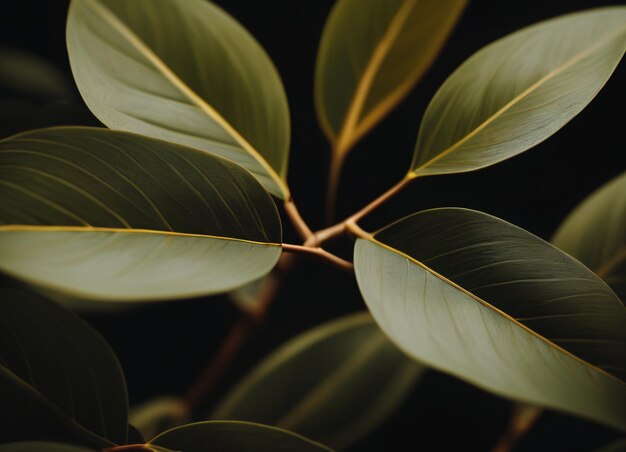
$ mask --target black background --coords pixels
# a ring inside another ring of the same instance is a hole
[[[623,140],[626,69],[622,64],[595,100],[557,134],[526,153],[492,167],[473,173],[420,179],[362,223],[371,231],[407,214],[430,207],[457,206],[473,208],[493,214],[548,239],[562,219],[583,197],[626,168]],[[450,73],[470,55],[488,43],[526,25],[567,12],[621,2],[556,0],[542,2],[523,0],[476,0],[471,3],[437,61],[405,101],[355,148],[347,160],[341,184],[337,216],[344,217],[377,196],[403,176],[408,168],[421,117],[432,95]],[[317,124],[313,103],[313,76],[317,45],[333,0],[219,0],[220,4],[250,30],[272,57],[284,81],[291,107],[292,135],[289,182],[302,214],[314,229],[323,227],[323,209],[329,148]],[[238,314],[225,296],[145,305],[122,314],[88,315],[87,319],[106,337],[120,358],[127,375],[131,403],[141,402],[159,394],[181,394],[212,355]],[[455,450],[488,450],[505,425],[511,404],[445,375],[431,372],[408,398],[395,417],[352,449],[356,451]],[[223,379],[206,408],[255,363],[282,342],[308,328],[339,315],[365,308],[352,277],[313,261],[302,260],[271,309],[268,323],[253,337]],[[30,51],[48,60],[72,81],[63,37],[68,1],[3,1],[0,45]],[[3,136],[36,127],[63,124],[101,125],[85,107],[75,89],[73,97],[45,104],[3,88],[0,130]],[[618,436],[615,432],[591,423],[551,412],[545,415],[519,446],[519,450],[591,450]],[[7,106],[17,103],[37,108],[30,114],[17,114]],[[349,243],[339,244],[337,251],[349,257]],[[294,233],[286,227],[287,240],[296,241]]]

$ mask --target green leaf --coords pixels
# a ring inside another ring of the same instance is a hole
[[[290,197],[286,179],[290,134],[289,112],[285,94],[278,73],[266,53],[242,26],[220,8],[203,0],[81,0],[71,3],[67,26],[67,44],[72,71],[80,92],[91,111],[108,127],[134,132],[197,148],[233,160],[248,169],[273,194],[284,199]]]
[[[189,148],[132,134],[102,129],[71,127],[47,129],[25,133],[0,142],[0,225],[0,269],[25,281],[81,298],[137,301],[202,295],[226,291],[259,278],[271,269],[279,258],[281,237],[280,219],[272,198],[247,171],[232,162]]]
[[[516,155],[547,139],[581,111],[601,89],[619,63],[626,47],[626,7],[612,7],[571,14],[534,25],[496,41],[473,55],[452,74],[435,95],[427,109],[422,121],[409,177],[473,171],[493,164]]]
[[[27,442],[19,442],[0,445],[0,452],[31,452],[35,451],[40,452],[95,452],[94,450],[68,444],[54,442],[34,441]]]
[[[19,289],[0,288],[0,385],[0,431],[3,439],[66,439],[98,447],[108,447],[114,443],[125,444],[127,437],[128,405],[124,378],[118,361],[106,343],[91,327],[70,311],[36,294]]]
[[[340,160],[357,141],[373,127],[402,100],[428,68],[438,54],[466,4],[466,0],[340,0],[335,4],[323,32],[316,64],[315,97],[319,120]]]
[[[553,244],[579,260],[592,270],[600,277],[626,302],[626,173],[623,173],[593,193],[568,215],[555,234],[552,240]]]
[[[339,449],[343,449],[369,432],[386,419],[403,399],[426,369],[408,358],[387,339],[373,321],[369,314],[359,313],[326,323],[291,340],[269,356],[229,394],[212,415],[213,419],[238,419],[274,425],[294,431]]]
[[[355,270],[360,289],[376,321],[398,346],[421,362],[464,379],[488,391],[523,402],[561,410],[588,418],[626,431],[626,385],[622,380],[626,374],[624,358],[626,354],[626,309],[608,286],[582,264],[546,242],[521,229],[494,217],[471,210],[448,208],[424,211],[405,218],[381,230],[368,239],[358,239],[355,250]]]
[[[182,424],[187,420],[188,410],[186,403],[181,398],[172,396],[161,396],[150,400],[132,408],[130,412],[130,423],[136,427],[143,437],[150,438],[155,436],[164,430],[169,429]]]
[[[147,444],[151,446],[155,445],[174,450],[182,450],[186,452],[205,452],[209,450],[213,452],[308,452],[331,451],[331,449],[288,431],[264,425],[245,422],[229,421],[209,421],[190,424],[173,429],[161,434]]]

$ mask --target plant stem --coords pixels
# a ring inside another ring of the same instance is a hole
[[[508,452],[512,451],[516,444],[533,426],[543,411],[541,408],[524,404],[518,403],[514,405],[512,415],[507,428],[498,441],[491,452]]]
[[[304,254],[312,256],[327,262],[336,267],[342,270],[353,272],[353,265],[352,263],[337,256],[319,247],[302,245],[296,245],[283,243],[282,246],[283,250],[288,252]]]
[[[245,312],[233,325],[214,356],[207,364],[193,383],[182,397],[187,406],[188,415],[193,413],[200,403],[204,400],[219,381],[222,375],[234,360],[240,350],[255,330],[263,324],[268,310],[282,285],[285,277],[293,267],[296,255],[283,253],[280,258],[277,267],[278,271],[267,276],[268,280],[259,295],[259,300],[254,311]]]
[[[284,201],[284,208],[287,214],[295,228],[298,233],[304,241],[308,240],[315,235],[314,234],[302,217],[299,212],[295,203],[292,198],[290,198]]]
[[[357,222],[383,204],[397,194],[413,180],[417,177],[410,173],[384,193],[361,209],[342,221],[330,227],[315,232],[314,235],[316,237],[318,246],[344,233],[347,229],[348,225],[352,225],[353,229],[357,226]]]

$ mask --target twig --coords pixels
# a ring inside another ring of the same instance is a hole
[[[319,247],[302,245],[296,245],[283,243],[282,246],[283,250],[289,252],[309,255],[327,262],[336,267],[342,270],[353,272],[353,265],[352,263],[337,256]]]
[[[416,178],[412,173],[409,173],[401,180],[380,196],[346,219],[344,223],[350,222],[355,223],[376,209],[388,200],[394,196],[407,186],[410,182]]]
[[[384,193],[361,209],[340,222],[334,225],[318,231],[314,233],[318,246],[330,240],[339,236],[347,231],[347,228],[350,224],[354,228],[360,220],[369,214],[398,193],[417,177],[410,173]]]
[[[194,411],[200,403],[211,391],[254,330],[262,324],[269,308],[282,284],[284,278],[294,265],[296,254],[283,253],[277,265],[278,272],[273,274],[265,287],[256,310],[243,316],[234,324],[212,360],[207,365],[196,380],[185,393],[183,397],[190,413]],[[301,216],[292,198],[287,199],[284,204],[285,210],[298,233],[304,241],[303,245],[282,244],[283,250],[293,253],[307,254],[325,261],[343,270],[353,272],[353,264],[321,248],[321,244],[331,240],[350,230],[354,235],[369,238],[370,234],[364,231],[356,223],[404,188],[414,177],[408,175],[382,195],[343,221],[332,226],[313,233]]]

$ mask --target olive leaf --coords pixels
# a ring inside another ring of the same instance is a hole
[[[108,127],[134,132],[197,148],[233,160],[252,172],[268,191],[281,198],[290,198],[286,180],[290,133],[289,110],[280,77],[268,56],[250,34],[237,22],[220,8],[205,0],[79,0],[71,3],[67,25],[67,44],[72,71],[80,92],[91,111]]]
[[[172,450],[181,450],[187,452],[205,452],[209,450],[213,452],[317,452],[321,451],[332,452],[329,448],[298,435],[278,428],[246,422],[228,421],[209,421],[185,425],[167,431],[159,435],[150,441],[147,446],[157,446]]]
[[[315,80],[315,97],[318,117],[324,131],[333,145],[334,158],[341,160],[354,144],[402,100],[428,68],[438,54],[466,4],[465,0],[341,0],[336,2],[324,29],[317,58]]]
[[[355,248],[355,269],[359,287],[375,319],[388,336],[404,351],[424,363],[457,376],[494,393],[523,402],[556,409],[582,416],[626,431],[626,385],[623,380],[626,375],[626,309],[610,288],[586,267],[548,243],[523,230],[501,220],[479,212],[463,209],[446,208],[424,211],[405,218],[381,230],[368,239],[358,239]]]
[[[189,148],[128,133],[92,128],[64,127],[29,132],[0,141],[0,197],[4,200],[0,210],[0,269],[25,281],[77,297],[107,300],[151,300],[202,295],[226,291],[259,278],[271,270],[280,255],[281,229],[278,213],[271,197],[247,171],[230,161]]]
[[[473,171],[496,163],[525,151],[548,138],[586,107],[607,81],[622,57],[626,47],[626,7],[609,7],[571,14],[530,26],[494,42],[473,55],[450,76],[434,96],[426,111],[421,124],[413,160],[407,177]]]
[[[118,361],[106,342],[88,325],[72,312],[32,292],[4,287],[0,289],[0,385],[0,430],[3,440],[20,439],[63,439],[100,448],[126,443],[128,432],[128,405],[124,378]]]
[[[357,313],[323,324],[293,339],[275,351],[260,364],[228,394],[212,415],[213,419],[238,419],[274,425],[294,431],[341,450],[360,438],[386,419],[401,402],[418,378],[424,374],[426,368],[408,358],[385,337],[368,313]]]
[[[567,217],[559,227],[552,240],[553,244],[579,260],[592,270],[601,278],[626,302],[626,173],[623,173],[600,188],[586,199],[574,210]]]

